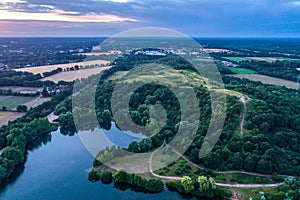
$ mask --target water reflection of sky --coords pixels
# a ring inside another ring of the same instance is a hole
[[[107,147],[116,146],[118,146],[122,148],[126,148],[134,141],[139,141],[144,137],[141,133],[139,134],[135,134],[131,132],[127,131],[126,132],[121,130],[116,127],[115,123],[112,123],[111,129],[109,130],[100,129],[96,129],[92,131],[85,131],[79,132],[79,136],[82,142],[88,151],[94,156],[96,156],[99,152]]]

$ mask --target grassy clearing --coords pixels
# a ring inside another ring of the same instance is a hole
[[[151,69],[151,67],[144,66],[143,68],[137,70],[141,70],[127,75],[125,83],[126,82],[130,83],[137,82],[143,82],[148,81],[146,82],[152,83],[150,82],[156,83],[158,82],[168,84],[175,87],[189,87],[192,85],[207,85],[204,83],[208,80],[203,77],[195,72],[190,71],[186,70],[177,70],[165,68],[164,66],[160,66],[155,70]]]
[[[254,71],[249,69],[243,68],[230,68],[231,71],[236,74],[256,74],[258,73]]]
[[[8,110],[10,110],[14,109],[19,105],[23,105],[33,100],[35,98],[31,97],[26,97],[10,96],[9,97],[7,96],[3,97],[3,95],[1,99],[0,97],[0,107],[6,106]]]
[[[111,67],[101,67],[99,68],[94,68],[81,70],[75,71],[71,71],[63,72],[56,74],[52,76],[41,79],[43,81],[48,81],[46,80],[52,81],[56,83],[57,83],[62,80],[65,81],[70,82],[75,80],[78,79],[86,78],[92,75],[97,74],[98,74],[103,71],[110,68]]]
[[[242,200],[249,200],[247,199],[252,198],[258,195],[260,191],[267,193],[277,193],[278,191],[278,187],[272,187],[270,188],[254,188],[250,189],[246,188],[232,188],[232,192],[233,190],[237,195],[237,199]]]
[[[99,65],[103,64],[105,65],[109,63],[109,61],[103,60],[93,60],[91,61],[80,62],[74,63],[63,64],[51,65],[41,66],[26,68],[15,69],[16,71],[29,72],[30,72],[34,74],[41,74],[45,72],[49,72],[58,68],[60,68],[64,69],[74,67],[75,65],[82,66],[89,66],[98,64]]]
[[[269,84],[273,85],[284,86],[288,88],[295,89],[300,89],[299,85],[295,82],[282,79],[278,78],[276,78],[268,76],[256,74],[239,74],[235,75],[229,75],[231,76],[239,78],[244,78],[248,79],[252,81],[259,81],[265,84]]]
[[[231,183],[252,184],[250,183],[263,184],[268,184],[277,183],[270,178],[264,177],[260,177],[246,174],[234,173],[235,174],[231,174],[227,175],[227,180],[228,178]]]
[[[239,63],[237,62],[248,61],[246,60],[251,61],[251,58],[239,57],[222,57],[222,58],[233,62],[236,62]]]
[[[107,78],[109,80],[115,80],[119,79],[128,73],[128,71],[118,71],[116,72],[112,75]]]
[[[6,112],[0,111],[0,126],[7,125],[9,121],[13,121],[18,118],[22,117],[25,113],[11,112]]]

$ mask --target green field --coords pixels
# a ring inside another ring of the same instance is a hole
[[[258,73],[254,71],[249,69],[243,68],[230,68],[231,71],[236,74],[256,74]]]
[[[299,59],[282,58],[278,57],[222,57],[222,59],[225,59],[229,61],[237,63],[245,61],[252,61],[250,60],[259,61],[271,62],[287,60],[288,61],[299,61]]]
[[[14,109],[19,105],[23,105],[34,99],[33,97],[25,97],[9,96],[0,96],[0,108],[3,108],[1,107],[6,106],[8,110],[10,110]]]
[[[246,61],[250,61],[253,59],[241,57],[221,57],[224,59],[234,62],[238,63],[239,62]]]
[[[298,89],[300,88],[299,84],[298,84],[295,82],[282,79],[258,74],[238,74],[234,75],[229,75],[235,77],[236,77],[241,79],[244,78],[248,79],[252,81],[259,81],[265,84],[269,84],[273,85],[284,86],[288,88],[294,89]]]
[[[212,58],[193,58],[193,61],[202,62],[208,62],[217,61]]]

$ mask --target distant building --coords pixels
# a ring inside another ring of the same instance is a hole
[[[139,50],[141,51],[137,51],[136,50],[135,55],[141,54],[144,55],[159,56],[164,56],[168,55],[163,51],[155,50]]]
[[[92,46],[92,51],[101,51],[101,46],[94,46],[93,48]]]
[[[235,68],[239,66],[239,65],[232,63],[228,61],[223,61],[221,62],[223,66],[230,67],[234,67]]]
[[[60,93],[63,91],[68,89],[70,87],[67,85],[58,85],[60,86],[52,87],[46,87],[46,90],[48,94],[52,96]]]

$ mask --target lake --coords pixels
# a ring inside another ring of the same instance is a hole
[[[183,199],[178,193],[166,190],[157,194],[145,194],[141,192],[136,192],[129,189],[123,191],[115,187],[114,184],[106,185],[99,182],[93,183],[88,181],[88,172],[92,166],[93,160],[93,156],[86,149],[82,143],[78,134],[71,136],[63,136],[59,130],[51,133],[50,141],[43,145],[33,150],[29,151],[27,160],[24,169],[17,178],[0,191],[0,200],[28,200],[67,199],[116,199],[121,200],[126,199],[130,200],[139,199]],[[118,137],[113,137],[120,131],[113,125],[110,131],[105,131],[105,134],[118,141],[125,146],[129,141],[125,142]],[[129,135],[133,140],[138,139]]]

